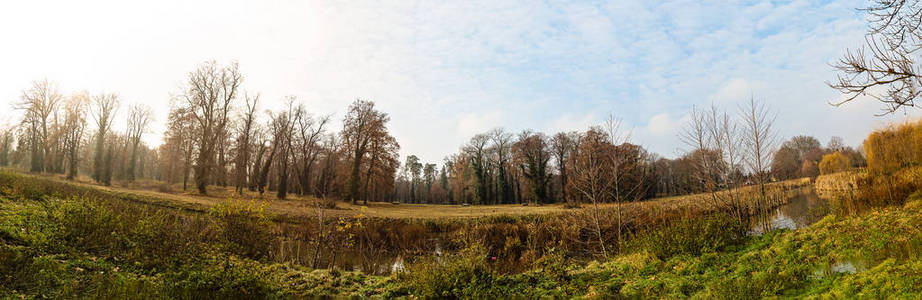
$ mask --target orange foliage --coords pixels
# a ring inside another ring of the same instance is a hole
[[[922,121],[908,122],[898,125],[892,125],[880,130],[875,131],[864,141],[863,146],[867,158],[868,168],[871,172],[882,174],[891,174],[900,169],[918,164],[922,159]]]

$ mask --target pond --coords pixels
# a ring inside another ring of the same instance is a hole
[[[820,220],[830,213],[830,203],[827,199],[819,197],[814,190],[811,188],[794,196],[787,203],[776,208],[771,212],[767,219],[767,224],[760,222],[759,218],[754,218],[750,226],[750,234],[757,235],[761,235],[767,230],[784,229],[795,230],[806,227]]]

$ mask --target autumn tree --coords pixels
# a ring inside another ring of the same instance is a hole
[[[837,151],[830,154],[824,155],[819,165],[819,171],[821,175],[829,174],[846,171],[851,168],[851,163],[848,157]]]
[[[377,111],[374,106],[374,101],[355,100],[350,106],[343,122],[343,129],[341,132],[343,142],[350,155],[351,161],[351,165],[347,185],[345,199],[357,203],[359,195],[360,169],[363,160],[369,149],[369,145],[373,137],[380,131],[386,131],[386,124],[389,120],[389,116],[385,113]]]
[[[377,130],[372,137],[369,150],[365,175],[365,182],[363,192],[363,204],[367,204],[368,199],[373,197],[379,201],[381,197],[379,192],[386,190],[394,184],[394,176],[399,165],[399,152],[400,146],[394,137],[389,134],[386,130]],[[374,187],[374,191],[370,190]]]
[[[194,169],[196,186],[200,194],[205,194],[210,174],[214,166],[214,162],[218,145],[226,134],[228,118],[242,80],[242,76],[238,70],[238,64],[234,62],[226,66],[219,66],[214,60],[202,64],[195,70],[189,73],[187,85],[180,97],[189,114],[196,123],[197,132],[192,135],[198,149]]]
[[[817,162],[810,160],[805,160],[802,165],[801,167],[801,171],[800,171],[803,176],[813,178],[817,177],[819,174],[819,170]]]
[[[180,106],[174,106],[169,113],[167,123],[168,127],[164,135],[164,143],[160,148],[163,153],[162,158],[165,161],[161,164],[166,170],[166,177],[168,182],[176,182],[181,176],[183,185],[183,191],[187,190],[191,172],[193,165],[193,156],[195,148],[195,140],[193,136],[197,131],[195,122],[189,112],[187,108]]]

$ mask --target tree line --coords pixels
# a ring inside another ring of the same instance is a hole
[[[274,191],[277,197],[283,199],[292,193],[359,201],[391,201],[394,194],[394,175],[399,166],[399,145],[387,128],[389,115],[376,109],[374,102],[358,99],[349,106],[340,132],[331,131],[331,116],[313,114],[294,96],[284,97],[282,110],[259,112],[260,95],[242,92],[243,77],[236,62],[225,65],[210,60],[189,73],[184,86],[172,98],[162,145],[155,148],[145,144],[142,138],[152,120],[151,109],[143,104],[128,105],[124,130],[112,128],[123,101],[119,94],[78,92],[65,97],[55,83],[45,80],[35,82],[25,90],[14,108],[22,112],[22,121],[0,133],[0,165],[24,167],[33,172],[65,174],[69,180],[85,173],[100,184],[109,185],[115,180],[133,182],[140,178],[176,183],[182,182],[183,190],[194,189],[205,195],[211,186],[232,187],[237,193]]]
[[[737,108],[736,114],[715,106],[705,110],[693,109],[680,137],[686,150],[676,159],[663,158],[630,141],[631,135],[614,116],[586,130],[547,134],[531,130],[512,133],[500,128],[478,134],[440,162],[423,162],[413,154],[401,160],[399,143],[388,131],[389,114],[379,111],[372,101],[358,99],[349,105],[338,132],[331,128],[331,116],[313,113],[293,95],[281,99],[282,109],[260,110],[261,96],[242,90],[244,79],[235,61],[224,66],[209,60],[191,71],[182,87],[172,96],[163,143],[155,148],[145,144],[142,138],[152,120],[150,108],[142,104],[129,104],[126,114],[118,114],[123,99],[115,93],[92,94],[82,91],[64,97],[55,84],[44,79],[25,89],[15,108],[23,113],[21,122],[0,134],[0,165],[17,165],[32,171],[65,174],[69,180],[84,173],[100,184],[111,185],[112,179],[133,182],[138,178],[158,180],[206,195],[211,187],[233,188],[236,193],[255,192],[261,194],[271,191],[281,200],[292,194],[365,202],[369,201],[441,204],[479,204],[618,203],[663,196],[708,192],[744,185],[818,175],[824,156],[830,155],[827,170],[864,166],[864,156],[835,137],[824,147],[812,136],[796,136],[778,146],[774,124],[775,112],[755,99]],[[118,115],[126,117],[124,130],[112,128]]]

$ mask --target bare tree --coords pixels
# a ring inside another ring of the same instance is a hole
[[[689,152],[693,154],[697,152],[697,155],[692,155],[694,168],[694,175],[699,185],[703,187],[706,192],[715,192],[718,188],[718,184],[715,173],[720,166],[714,163],[711,157],[715,156],[713,147],[715,135],[708,133],[708,118],[707,114],[700,112],[697,108],[693,108],[688,122],[679,135],[680,140],[690,148]]]
[[[274,142],[272,146],[276,155],[279,177],[277,196],[280,199],[286,199],[288,191],[289,172],[288,168],[291,162],[292,142],[296,111],[301,108],[296,108],[294,103],[297,99],[293,96],[288,96],[285,100],[287,104],[287,110],[273,115],[271,128]]]
[[[633,145],[629,145],[630,133],[623,130],[621,121],[610,114],[608,119],[603,123],[603,129],[605,130],[608,144],[614,147],[607,157],[609,172],[612,181],[611,188],[607,190],[610,194],[609,198],[616,202],[617,218],[617,235],[619,248],[623,239],[622,235],[623,229],[623,202],[628,201],[636,201],[644,194],[639,191],[645,187],[643,177],[648,173],[644,169],[645,153],[636,153],[639,157],[633,157]]]
[[[592,205],[590,216],[593,228],[590,228],[596,237],[604,257],[608,255],[606,243],[603,237],[602,220],[600,204],[608,201],[614,180],[610,173],[608,159],[612,147],[608,142],[609,138],[603,129],[598,127],[592,127],[581,138],[577,149],[570,159],[570,165],[571,179],[569,183],[572,191],[580,194],[582,198],[589,201]]]
[[[868,14],[870,29],[866,37],[866,46],[853,51],[849,50],[834,66],[840,72],[835,82],[826,84],[844,94],[847,98],[831,104],[838,106],[851,101],[862,95],[870,96],[884,104],[881,115],[891,113],[901,108],[915,106],[914,102],[922,93],[922,75],[917,53],[922,47],[922,4],[917,0],[873,0],[871,5],[863,10]]]
[[[93,177],[96,181],[109,185],[111,178],[106,178],[105,174],[110,173],[105,170],[112,164],[106,160],[105,154],[107,143],[106,144],[107,137],[111,128],[112,122],[120,101],[120,97],[116,94],[98,94],[93,97],[93,107],[90,111],[92,114],[96,123],[97,130],[96,135],[96,145],[94,150]]]
[[[497,202],[502,203],[513,203],[513,192],[507,168],[512,146],[512,134],[504,131],[501,127],[487,133],[492,142],[492,151],[495,155],[495,160],[494,164],[497,169],[497,183],[499,190],[497,194]]]
[[[740,114],[743,125],[743,138],[747,164],[753,177],[760,186],[760,191],[763,196],[766,195],[764,186],[768,179],[770,163],[777,141],[777,134],[773,128],[776,116],[764,103],[757,101],[752,97],[746,106],[740,107]]]
[[[752,177],[759,186],[760,196],[761,201],[758,206],[759,211],[759,215],[763,217],[763,224],[767,227],[767,215],[768,201],[765,188],[768,178],[772,157],[774,153],[777,140],[777,136],[773,127],[776,116],[765,104],[757,101],[752,97],[746,106],[740,106],[740,114],[743,126],[743,142],[745,157],[745,161]]]
[[[235,186],[235,190],[238,194],[242,194],[247,185],[248,173],[250,169],[250,149],[254,126],[256,108],[259,100],[259,94],[253,96],[245,95],[245,110],[242,116],[241,125],[239,129],[237,140],[237,158],[235,166],[236,171]]]
[[[86,125],[86,108],[89,102],[89,93],[83,92],[70,97],[65,106],[65,118],[63,131],[64,135],[64,147],[67,158],[68,171],[66,179],[71,180],[77,176],[79,166],[78,161],[78,157],[79,149],[82,143]]]
[[[224,67],[220,67],[214,60],[201,65],[194,71],[189,74],[188,86],[181,97],[197,125],[198,133],[192,136],[196,139],[198,151],[194,168],[196,186],[200,194],[205,194],[210,172],[213,166],[218,143],[226,134],[229,114],[232,108],[232,104],[237,95],[237,91],[242,81],[242,76],[238,70],[238,64],[234,62]]]
[[[31,88],[23,91],[21,97],[21,101],[16,104],[16,108],[26,111],[24,121],[28,126],[28,133],[32,149],[31,166],[30,170],[34,172],[40,172],[45,171],[47,162],[45,156],[49,153],[50,146],[49,139],[52,115],[57,111],[57,106],[63,98],[58,90],[57,85],[45,79],[41,81],[34,81]]]
[[[740,137],[740,129],[738,123],[728,115],[726,111],[719,110],[716,105],[712,105],[706,121],[707,125],[707,130],[716,150],[721,157],[726,167],[722,168],[718,168],[717,172],[723,171],[722,178],[725,185],[728,190],[727,196],[728,196],[735,216],[739,222],[743,222],[745,217],[741,200],[735,189],[740,186],[742,179],[742,170],[739,169],[742,162],[742,157],[741,153],[742,141]],[[716,199],[720,196],[715,191],[711,191],[712,197]]]
[[[140,146],[142,135],[148,130],[148,126],[151,120],[151,111],[150,107],[143,104],[134,104],[129,107],[129,113],[127,123],[127,138],[130,148],[130,153],[127,170],[127,178],[129,182],[134,182],[136,175],[136,167],[138,156],[139,144]]]
[[[326,126],[330,120],[330,116],[328,115],[316,119],[304,110],[299,108],[297,118],[299,136],[298,143],[301,159],[298,172],[300,187],[302,194],[314,194],[313,187],[311,180],[314,165],[321,151],[320,139],[322,139]]]
[[[568,203],[572,202],[567,193],[568,176],[567,167],[567,163],[573,151],[575,140],[573,137],[575,133],[569,133],[561,132],[556,134],[551,138],[550,143],[551,151],[555,159],[555,162],[558,170],[560,181],[561,198]]]

